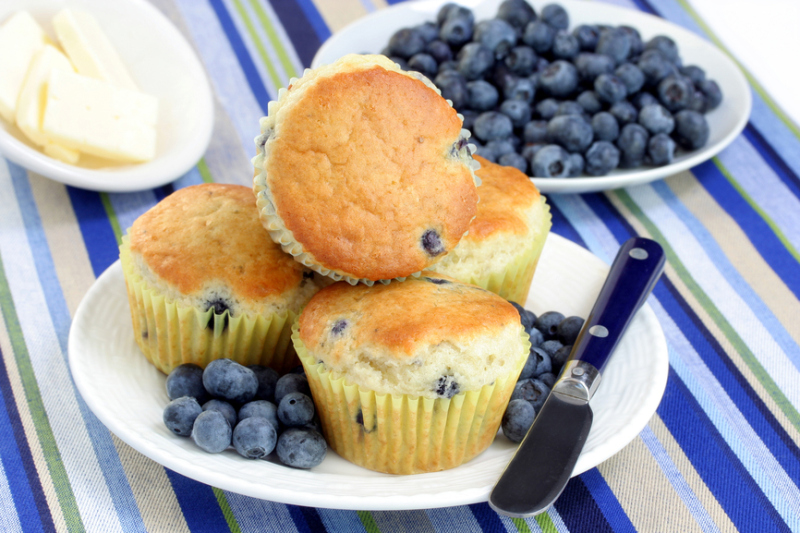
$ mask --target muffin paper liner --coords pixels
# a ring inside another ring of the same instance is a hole
[[[203,367],[215,359],[228,358],[244,365],[258,364],[271,367],[282,374],[300,364],[291,342],[291,326],[298,315],[292,312],[250,316],[246,315],[230,316],[227,311],[222,315],[214,314],[212,309],[203,311],[169,300],[136,272],[130,252],[128,236],[124,236],[120,249],[120,257],[127,289],[135,340],[147,359],[160,370],[167,374],[180,364],[193,363]]]
[[[377,393],[347,382],[344,377],[326,369],[323,363],[316,361],[299,338],[299,327],[297,323],[293,326],[292,341],[305,370],[328,445],[342,457],[367,469],[393,474],[411,474],[439,471],[456,467],[470,460],[486,449],[496,436],[506,407],[527,357],[521,356],[518,364],[504,376],[479,389],[460,393],[448,399]],[[526,356],[530,347],[529,336],[522,330]]]

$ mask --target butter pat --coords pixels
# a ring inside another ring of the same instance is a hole
[[[49,143],[44,146],[43,150],[46,155],[50,157],[72,165],[74,165],[78,163],[80,156],[80,152],[65,147],[59,144]]]
[[[147,161],[155,157],[158,102],[153,96],[123,88],[75,73],[62,70],[53,70],[48,80],[48,89],[41,131],[52,141],[71,149],[105,158],[129,162]]]
[[[58,69],[73,72],[74,70],[68,58],[56,48],[50,45],[45,45],[34,57],[23,84],[18,99],[16,113],[16,122],[21,131],[35,144],[43,148],[49,141],[41,129],[42,115],[46,99],[48,78],[52,70]]]
[[[88,13],[79,10],[63,9],[53,18],[53,25],[59,41],[67,55],[73,63],[78,73],[86,76],[103,80],[118,86],[133,90],[139,90],[135,84],[113,46],[94,17]]]
[[[34,56],[49,40],[41,27],[27,11],[19,11],[12,15],[0,28],[0,115],[8,122],[14,121],[18,97],[30,64]]]

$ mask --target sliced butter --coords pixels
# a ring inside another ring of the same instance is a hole
[[[46,143],[43,149],[44,153],[50,157],[72,165],[77,164],[80,158],[80,152],[55,143]]]
[[[0,115],[8,122],[14,121],[17,102],[20,91],[30,64],[34,56],[49,40],[41,27],[27,11],[19,11],[12,15],[0,28]]]
[[[63,9],[53,18],[53,25],[60,43],[80,74],[105,81],[132,90],[139,90],[116,51],[99,24],[92,15],[84,11],[69,9]]]
[[[63,70],[55,70],[50,73],[42,130],[52,141],[71,149],[114,160],[130,162],[140,162],[150,160],[155,156],[158,101],[153,96],[119,87],[106,82]]]
[[[44,147],[49,142],[41,128],[42,118],[47,92],[47,82],[51,71],[59,69],[73,72],[74,70],[68,58],[52,45],[46,45],[34,56],[19,95],[15,117],[18,127],[32,142],[40,147]]]

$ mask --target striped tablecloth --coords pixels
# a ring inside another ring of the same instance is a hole
[[[527,520],[501,518],[484,503],[448,508],[407,511],[347,511],[301,507],[250,498],[199,483],[169,470],[139,454],[108,431],[89,410],[74,386],[68,367],[67,342],[71,320],[80,301],[96,278],[117,259],[119,237],[135,218],[175,189],[205,181],[250,184],[252,146],[259,119],[279,88],[308,65],[321,43],[343,25],[385,5],[375,0],[153,0],[194,46],[208,73],[215,96],[215,130],[209,149],[193,170],[171,185],[131,194],[103,194],[62,186],[0,158],[0,529],[4,531],[178,532],[183,531],[430,531],[453,532],[478,531],[800,531],[800,209],[800,131],[752,77],[754,111],[742,135],[713,160],[654,184],[599,194],[549,196],[556,233],[574,241],[609,263],[621,242],[636,234],[657,238],[667,252],[668,266],[650,301],[665,331],[671,361],[664,399],[646,429],[620,453],[571,481],[550,512]],[[614,3],[660,15],[712,40],[716,39],[685,0],[619,0]]]

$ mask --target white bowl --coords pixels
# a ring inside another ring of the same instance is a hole
[[[205,72],[192,48],[173,24],[159,11],[145,0],[5,0],[0,3],[0,24],[17,10],[27,10],[55,41],[55,35],[51,22],[53,16],[64,7],[88,11],[98,20],[140,89],[159,99],[156,157],[148,162],[136,164],[117,164],[82,154],[78,167],[48,157],[29,143],[18,128],[0,119],[0,153],[10,160],[32,171],[59,182],[95,191],[122,192],[149,189],[172,182],[190,170],[203,155],[211,137],[214,113],[212,95]]]
[[[706,115],[711,135],[705,146],[697,150],[677,154],[672,164],[665,166],[618,169],[605,176],[583,176],[568,178],[531,178],[538,189],[545,193],[585,193],[638,185],[667,177],[697,165],[711,158],[732,142],[745,126],[749,118],[752,102],[750,88],[742,72],[728,56],[708,41],[685,29],[662,19],[633,9],[620,7],[601,2],[592,2],[581,0],[557,0],[570,14],[570,30],[580,24],[598,24],[629,25],[637,29],[644,40],[660,34],[670,36],[676,43],[684,63],[698,65],[720,86],[724,97],[720,106]],[[347,53],[378,53],[384,48],[395,31],[427,21],[435,21],[439,7],[450,0],[427,0],[400,4],[375,12],[352,23],[329,38],[318,51],[312,62],[313,68],[330,63]],[[460,0],[456,3],[470,7],[474,12],[477,21],[495,17],[500,0]],[[552,0],[527,0],[538,11]]]

